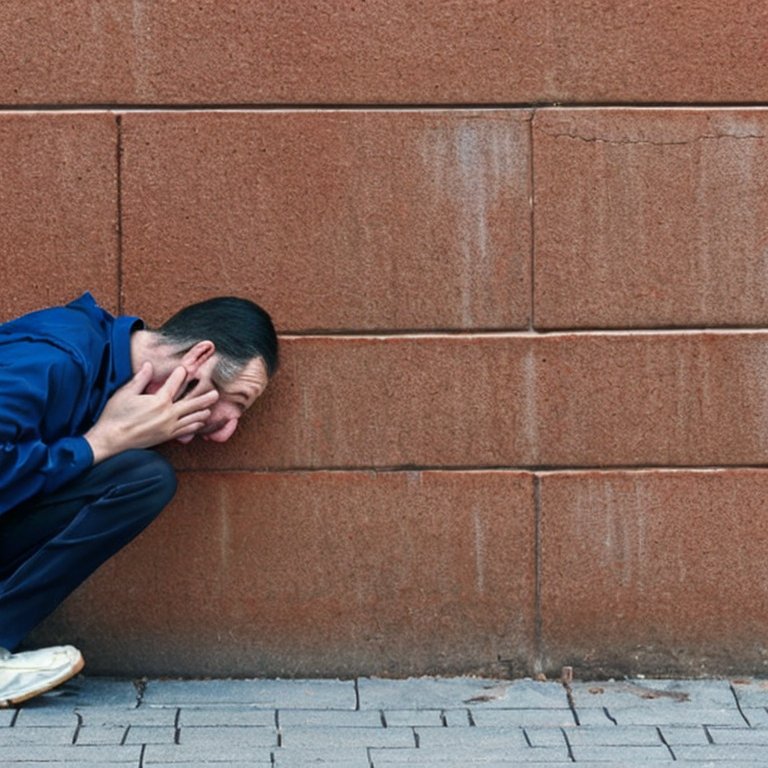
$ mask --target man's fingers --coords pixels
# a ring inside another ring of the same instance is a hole
[[[129,387],[138,393],[143,393],[153,377],[153,367],[151,363],[146,360],[141,366],[139,370],[131,380],[127,386]]]
[[[191,425],[196,424],[198,429],[202,427],[210,416],[212,412],[208,409],[204,409],[183,416],[178,419],[177,423],[180,428],[187,430]]]
[[[180,417],[192,414],[196,411],[208,409],[211,406],[218,400],[219,394],[215,389],[193,397],[187,398],[183,398],[174,403],[176,410]]]
[[[186,369],[182,366],[177,366],[163,384],[158,392],[162,392],[169,397],[171,401],[176,400],[179,393],[186,380],[187,374]]]

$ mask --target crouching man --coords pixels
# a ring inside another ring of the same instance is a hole
[[[226,442],[236,430],[240,418],[265,389],[278,364],[278,341],[269,315],[252,301],[231,297],[216,298],[183,308],[158,329],[148,329],[137,317],[112,317],[87,294],[66,306],[41,310],[0,325],[0,708],[17,704],[55,687],[83,668],[82,654],[71,645],[14,653],[26,635],[93,571],[141,532],[171,500],[176,488],[175,472],[164,458],[148,449],[172,439],[186,444],[198,436],[207,441]]]

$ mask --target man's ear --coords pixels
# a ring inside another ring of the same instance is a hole
[[[187,370],[189,376],[194,376],[201,366],[206,362],[214,355],[216,350],[213,342],[209,340],[204,340],[197,343],[186,352],[181,359],[181,363]]]

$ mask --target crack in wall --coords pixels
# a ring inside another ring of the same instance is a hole
[[[728,133],[716,134],[707,134],[689,139],[681,140],[671,140],[665,141],[661,140],[639,139],[626,138],[622,139],[611,139],[603,137],[587,137],[576,133],[547,131],[540,128],[535,129],[541,133],[553,138],[565,138],[590,143],[602,143],[614,145],[639,145],[662,146],[683,146],[705,141],[717,141],[726,139],[739,140],[762,140],[766,136],[762,134],[732,134]]]

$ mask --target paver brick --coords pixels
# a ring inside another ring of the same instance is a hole
[[[738,700],[742,708],[763,708],[768,707],[768,680],[762,679],[750,679],[733,683],[733,689]]]
[[[443,718],[445,718],[445,724],[449,726],[470,726],[468,709],[444,710],[401,710],[391,709],[383,712],[387,726],[409,726],[440,727],[444,725]]]
[[[630,746],[626,745],[618,746],[590,746],[576,745],[571,748],[577,765],[583,761],[606,761],[611,760],[620,761],[625,765],[634,765],[643,761],[653,762],[661,760],[666,762],[671,756],[667,746],[660,744],[656,746]]]
[[[482,710],[473,708],[471,712],[473,721],[477,727],[522,726],[538,726],[571,727],[576,725],[573,713],[570,709],[534,709]],[[605,718],[605,724],[609,723]]]
[[[14,721],[17,715],[17,711],[14,709],[4,709],[0,711],[0,727],[10,726]]]
[[[508,755],[507,759],[475,760],[469,757],[453,759],[445,755],[437,755],[432,757],[416,758],[407,762],[408,768],[467,768],[467,766],[478,766],[478,768],[518,768],[523,765],[543,765],[547,768],[573,768],[573,761],[565,762],[544,750],[538,750],[530,756]],[[396,765],[398,762],[390,762],[385,758],[374,761],[374,768],[384,765]],[[606,768],[606,764],[602,763],[600,768]]]
[[[567,741],[572,729],[565,731],[565,729],[554,727],[526,727],[524,730],[525,737],[532,747],[562,747]]]
[[[143,766],[151,766],[158,763],[177,762],[220,763],[239,762],[271,762],[272,747],[222,741],[214,743],[203,743],[171,745],[150,744],[145,747],[143,762]]]
[[[23,745],[42,745],[53,744],[72,745],[76,729],[68,727],[53,727],[45,728],[33,728],[17,727],[0,729],[0,747]]]
[[[683,726],[677,725],[668,725],[664,723],[662,718],[659,718],[659,726],[665,742],[673,747],[680,745],[705,745],[710,743],[705,728],[700,725]]]
[[[98,726],[164,726],[171,727],[175,726],[177,712],[176,708],[156,708],[144,707],[129,709],[118,707],[88,707],[77,710],[77,716],[81,717],[83,727]]]
[[[280,707],[355,709],[355,682],[334,680],[262,680],[150,680],[147,684],[143,700],[144,706],[157,707],[188,707],[196,705],[210,706],[214,704],[231,705],[247,705],[257,708],[273,710]]]
[[[718,725],[740,727],[745,725],[745,721],[736,708],[729,709],[719,708],[697,708],[668,705],[653,710],[640,706],[609,710],[610,717],[614,719],[617,725],[623,726],[640,725],[655,725],[661,722],[671,725]]]
[[[313,747],[352,746],[406,748],[415,746],[414,734],[413,729],[404,727],[377,728],[359,727],[296,726],[296,727],[281,728],[282,738],[282,745],[286,747]]]
[[[471,678],[413,678],[398,681],[369,678],[359,680],[360,704],[361,709],[395,709],[399,708],[432,709],[438,706],[446,709],[469,706],[473,713],[484,709],[543,708],[564,709],[568,707],[567,697],[564,689],[559,683],[541,683],[525,680],[506,681]]]
[[[735,703],[729,682],[722,680],[629,679],[624,681],[574,682],[571,686],[571,693],[575,706],[580,709],[588,707],[607,707],[613,711],[622,708],[635,708],[641,703],[650,711],[663,707],[675,707],[703,709],[707,707],[728,708],[735,708]],[[640,482],[644,478],[637,478]]]
[[[205,709],[184,707],[179,711],[179,727],[232,726],[271,727],[276,727],[276,711],[271,709],[239,708],[228,707],[220,708],[209,708]],[[164,711],[173,712],[173,710],[161,710]],[[285,710],[289,712],[293,710]]]
[[[278,720],[281,729],[299,726],[354,727],[383,727],[382,716],[379,711],[371,710],[365,711],[285,709],[281,709],[278,714]],[[388,723],[388,725],[411,725],[411,723]]]
[[[78,715],[74,709],[59,707],[46,708],[25,706],[19,709],[15,723],[15,727],[60,727],[67,726],[74,729],[80,722]],[[2,711],[13,714],[14,710]]]
[[[40,762],[49,763],[58,761],[67,763],[76,762],[92,765],[109,765],[113,763],[129,763],[138,766],[142,748],[138,745],[114,747],[110,746],[82,746],[61,744],[55,745],[38,745],[26,744],[17,746],[0,746],[0,765],[13,765],[19,762]]]
[[[710,726],[708,730],[715,744],[734,745],[757,745],[768,746],[768,730],[762,729],[753,729],[745,727],[739,728],[728,728],[716,726]]]
[[[711,744],[706,746],[682,745],[673,748],[675,756],[679,762],[697,762],[711,761],[730,765],[737,761],[750,761],[756,764],[765,765],[768,761],[768,746],[761,745]]]
[[[125,736],[129,728],[125,726],[84,726],[77,731],[76,746],[92,745],[120,745],[124,743]],[[132,741],[127,743],[137,744],[142,742]]]
[[[128,730],[125,740],[125,744],[174,744],[176,739],[176,729],[163,726],[132,725]],[[189,743],[189,739],[187,736],[184,743]],[[187,729],[184,732],[186,738]],[[215,742],[216,737],[212,738]]]
[[[650,726],[612,726],[596,727],[585,726],[569,729],[566,734],[569,743],[573,746],[658,746],[662,743],[656,727]]]
[[[94,768],[95,762],[82,762],[76,758],[69,760],[61,761],[57,760],[49,761],[32,761],[22,760],[10,763],[8,768]],[[135,766],[135,768],[139,768],[140,764],[140,759],[136,758],[136,762],[125,762],[119,756],[115,760],[102,764],[105,766],[118,765],[122,768],[128,768],[128,766]],[[195,768],[200,768],[198,763]],[[180,767],[174,764],[174,768]]]
[[[277,732],[275,728],[239,726],[190,727],[179,729],[179,744],[187,747],[197,745],[211,745],[215,744],[245,746],[269,747],[278,745]],[[170,741],[149,742],[152,743],[173,743],[172,737]]]
[[[282,755],[278,753],[275,758],[274,765],[278,768],[315,768],[319,765],[331,765],[335,768],[370,768],[370,762],[368,757],[362,755],[355,759],[345,760],[340,760],[329,755],[327,759],[321,759],[315,760],[311,756],[306,759],[302,757],[296,757],[289,755]]]
[[[768,727],[768,711],[763,707],[742,707],[742,713],[751,727],[756,728],[764,728]]]
[[[372,749],[371,754],[374,765],[397,764],[407,763],[408,765],[426,763],[445,765],[470,765],[478,759],[478,745],[434,745],[413,750],[395,749]],[[502,745],[497,744],[483,747],[481,755],[481,764],[492,762],[518,764],[530,762],[537,763],[565,762],[569,760],[567,749],[564,743],[562,747],[538,747]]]
[[[208,761],[207,765],[221,766],[226,765],[226,768],[258,768],[262,766],[272,766],[272,758],[260,760],[234,761],[229,760],[217,762],[218,761]],[[197,761],[186,761],[176,762],[171,761],[159,763],[153,762],[148,764],[144,762],[144,765],[149,765],[153,768],[201,768],[201,763]]]
[[[136,708],[138,703],[137,689],[133,682],[128,679],[79,675],[53,691],[36,698],[24,706],[24,709],[36,710],[40,708],[51,710],[55,708],[76,709],[114,707],[126,710]]]
[[[368,757],[368,748],[361,746],[340,745],[336,746],[287,746],[273,750],[275,764],[286,768],[315,763],[329,763],[334,765],[346,763],[353,765],[359,763],[363,768],[369,764]],[[401,751],[397,748],[390,751]]]
[[[578,718],[578,724],[582,726],[596,726],[615,725],[615,722],[609,718],[607,711],[603,708],[590,707],[588,708],[580,708],[575,712],[574,719]]]
[[[522,748],[528,746],[522,728],[465,728],[457,729],[445,728],[441,729],[427,728],[417,728],[416,732],[420,749],[435,747],[443,747],[453,745],[464,748],[474,747],[479,748],[507,746],[511,748]]]

